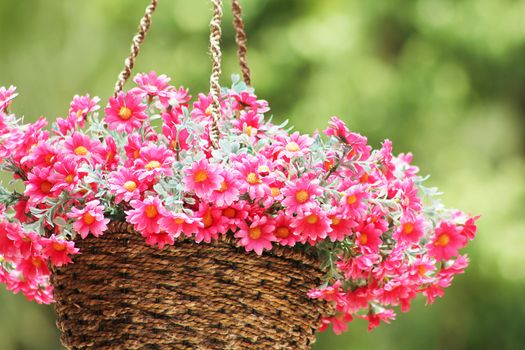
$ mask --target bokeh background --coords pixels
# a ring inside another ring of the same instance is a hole
[[[384,138],[392,139],[397,152],[413,151],[422,172],[433,174],[429,182],[441,188],[445,204],[481,215],[479,236],[468,249],[472,262],[466,274],[459,276],[444,298],[427,308],[422,299],[417,300],[409,314],[400,314],[395,322],[367,333],[365,321],[356,320],[345,335],[337,337],[329,331],[320,335],[314,349],[352,350],[357,349],[525,349],[525,20],[525,0],[391,0],[387,1],[329,0],[243,0],[249,43],[249,58],[258,95],[270,101],[275,116],[280,119],[289,118],[298,129],[306,133],[324,127],[330,115],[339,115],[353,130],[368,136],[373,145],[378,146]],[[14,105],[15,112],[33,120],[41,114],[51,120],[67,113],[69,101],[76,93],[98,95],[106,104],[147,0],[0,0],[0,85],[16,85],[20,94]],[[206,0],[169,0],[161,1],[149,36],[138,59],[136,72],[153,70],[170,75],[176,84],[189,87],[194,94],[207,89],[210,69],[207,40],[211,4]],[[0,350],[60,350],[52,307],[33,304],[0,288]],[[229,84],[229,74],[237,72],[230,12],[227,9],[224,24],[224,84]]]

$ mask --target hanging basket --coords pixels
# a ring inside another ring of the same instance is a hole
[[[74,258],[74,263],[54,271],[52,279],[58,319],[57,324],[62,333],[62,343],[70,349],[309,349],[315,338],[315,332],[320,323],[321,315],[327,312],[328,304],[307,297],[307,292],[320,284],[321,271],[316,259],[288,248],[277,248],[261,257],[238,248],[225,237],[219,241],[209,244],[181,241],[163,250],[149,246],[126,222],[112,222],[106,234],[98,238],[92,237],[76,242],[82,253]]]

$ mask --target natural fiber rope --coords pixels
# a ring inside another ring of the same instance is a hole
[[[211,145],[217,149],[220,132],[218,125],[221,114],[221,88],[220,84],[221,66],[221,55],[220,42],[222,34],[221,24],[223,13],[222,6],[222,0],[211,0],[213,5],[213,15],[210,24],[210,52],[212,60],[212,70],[210,78],[210,94],[212,99],[211,106],[211,115],[212,119],[211,123],[210,136]]]
[[[79,239],[76,243],[83,253],[74,257],[74,264],[56,269],[52,276],[58,319],[57,324],[62,333],[62,342],[67,349],[156,349],[160,350],[177,349],[226,349],[230,350],[251,349],[272,349],[305,350],[310,348],[322,315],[332,312],[327,303],[307,298],[307,291],[319,284],[322,274],[317,259],[291,248],[278,246],[260,256],[236,247],[230,236],[222,235],[220,240],[209,244],[183,239],[162,250],[148,245],[132,226],[124,222],[112,222],[104,236]]]
[[[115,85],[114,92],[115,96],[122,90],[124,85],[130,76],[135,63],[135,60],[139,52],[141,44],[142,44],[148,31],[149,31],[151,24],[151,18],[156,9],[159,0],[151,0],[150,5],[146,8],[145,13],[140,22],[137,34],[133,37],[130,55],[125,60],[124,68],[119,75],[118,79]]]
[[[235,32],[235,39],[238,47],[237,52],[239,63],[243,77],[244,82],[248,85],[251,85],[251,78],[250,69],[248,65],[246,54],[247,54],[247,43],[246,45],[247,37],[244,28],[244,23],[242,19],[242,8],[240,5],[239,0],[232,0],[232,5],[233,21]]]

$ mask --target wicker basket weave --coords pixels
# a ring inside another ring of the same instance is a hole
[[[326,304],[309,299],[305,293],[317,285],[322,274],[315,259],[289,249],[279,247],[270,254],[259,256],[239,249],[226,239],[210,244],[199,244],[189,241],[181,241],[163,250],[146,245],[145,241],[127,223],[113,222],[103,237],[79,240],[77,245],[83,253],[75,257],[75,263],[56,270],[52,279],[55,289],[57,324],[62,333],[62,342],[69,349],[309,349],[322,313],[328,311]]]

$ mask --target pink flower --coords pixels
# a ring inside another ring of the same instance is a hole
[[[174,238],[178,238],[181,234],[181,233],[188,237],[190,237],[197,232],[199,228],[203,226],[202,222],[200,218],[193,218],[184,213],[171,213],[163,209],[165,211],[162,217],[159,222],[161,229],[171,234]]]
[[[293,230],[291,226],[291,221],[288,215],[284,211],[280,211],[277,216],[275,220],[275,227],[274,236],[276,237],[276,241],[281,245],[286,246],[295,246],[296,243],[299,237],[293,233]]]
[[[6,111],[8,107],[14,98],[19,94],[15,93],[17,87],[11,86],[10,86],[7,90],[4,86],[0,87],[0,112]]]
[[[208,121],[211,117],[211,104],[212,100],[210,96],[205,95],[201,93],[198,95],[198,99],[193,105],[193,109],[191,112],[191,116],[195,121],[199,122],[204,120]]]
[[[88,136],[75,131],[71,136],[66,139],[64,143],[64,147],[69,154],[78,159],[84,159],[88,160],[91,158],[98,162],[102,162],[103,160],[100,155],[100,154],[104,152],[104,148],[101,142],[96,139],[92,139]]]
[[[275,145],[275,152],[277,152],[279,158],[290,159],[296,157],[302,157],[310,153],[310,148],[314,141],[312,138],[307,135],[302,135],[298,132],[295,132],[289,136],[282,139]]]
[[[245,221],[245,220],[250,214],[251,209],[249,205],[242,201],[239,201],[223,208],[222,209],[222,215],[225,220],[227,224],[227,230],[234,232],[237,231],[240,224]]]
[[[73,227],[77,233],[78,232],[83,239],[90,233],[96,237],[102,235],[107,228],[110,218],[104,218],[104,206],[100,204],[100,200],[93,200],[85,204],[85,208],[81,209],[73,207],[67,217],[77,220],[73,223]]]
[[[141,135],[135,133],[128,135],[128,142],[124,147],[124,149],[128,158],[128,160],[125,164],[125,166],[132,166],[135,161],[135,160],[139,159],[140,155],[140,151],[143,146],[143,142],[141,136]]]
[[[320,207],[315,207],[306,211],[291,220],[291,227],[295,229],[294,234],[301,236],[302,241],[308,241],[312,244],[321,239],[326,238],[328,232],[332,231],[330,224],[330,219],[328,219],[327,215]]]
[[[105,145],[104,150],[101,155],[102,159],[104,159],[104,169],[111,170],[115,170],[121,162],[120,161],[120,155],[119,157],[117,146],[114,138],[108,135],[105,139]]]
[[[138,86],[130,91],[138,96],[144,97],[148,95],[151,97],[162,95],[165,96],[167,92],[171,88],[169,84],[170,80],[167,76],[163,74],[159,76],[157,74],[155,71],[152,71],[148,73],[140,73],[135,76],[133,80]]]
[[[130,133],[134,130],[140,128],[148,118],[147,114],[144,112],[146,109],[146,105],[142,104],[141,97],[138,95],[131,93],[120,92],[116,98],[110,98],[109,105],[105,110],[106,115],[105,120],[108,124],[110,130],[115,130],[119,132],[125,132]]]
[[[139,179],[151,182],[157,177],[163,176],[172,176],[173,174],[171,167],[175,160],[172,152],[163,145],[159,146],[150,143],[149,145],[145,146],[140,149],[140,157],[134,162],[134,166],[138,171]]]
[[[233,98],[232,108],[239,111],[244,110],[249,110],[255,113],[265,113],[269,111],[268,101],[262,100],[258,100],[257,96],[247,91],[243,91],[239,93],[233,93],[229,95]]]
[[[391,320],[394,320],[396,316],[395,312],[391,309],[383,309],[380,311],[370,312],[366,315],[364,316],[360,316],[361,318],[366,319],[369,321],[368,327],[368,331],[370,331],[379,326],[380,322],[382,321],[386,323],[390,323]]]
[[[459,249],[465,246],[467,242],[467,238],[462,233],[461,228],[450,222],[442,221],[435,230],[434,236],[431,241],[427,246],[428,251],[430,255],[438,260],[442,259],[447,260],[458,255]]]
[[[361,248],[363,252],[370,253],[379,253],[379,248],[382,243],[381,237],[382,233],[383,233],[381,229],[376,228],[374,224],[366,224],[365,226],[360,228],[356,229],[356,244]]]
[[[137,171],[124,167],[123,167],[116,171],[110,173],[110,177],[108,181],[109,186],[109,190],[115,195],[115,203],[117,204],[123,201],[123,200],[127,202],[141,198],[141,194],[147,187],[139,178]]]
[[[342,288],[342,282],[338,279],[333,285],[329,285],[323,288],[319,289],[314,289],[308,292],[308,297],[315,299],[319,299],[324,300],[328,302],[334,302],[338,304],[345,304],[346,296]]]
[[[481,217],[479,216],[469,216],[467,220],[465,222],[463,226],[462,234],[468,239],[470,240],[474,239],[477,230],[476,221]]]
[[[44,201],[47,197],[52,195],[52,189],[54,185],[50,176],[50,168],[34,168],[32,172],[28,174],[28,179],[25,190],[24,195],[28,196],[31,203],[40,203]]]
[[[292,181],[287,182],[284,188],[280,191],[285,197],[281,204],[286,207],[286,211],[290,215],[294,213],[299,213],[311,209],[317,205],[315,198],[323,193],[322,189],[319,185],[319,180],[311,178],[307,176],[304,176],[292,182]]]
[[[218,207],[228,206],[239,199],[239,185],[238,181],[231,172],[227,171],[222,171],[220,175],[222,178],[219,188],[212,192],[210,196],[210,200]]]
[[[77,162],[71,157],[66,157],[55,163],[54,168],[54,172],[51,177],[53,184],[51,191],[58,194],[62,191],[74,192],[79,180],[79,176],[77,168]]]
[[[100,106],[97,104],[100,102],[100,98],[95,96],[91,99],[89,94],[83,96],[75,95],[70,105],[69,114],[70,117],[74,118],[75,124],[80,125],[80,127],[84,127],[85,119],[87,115],[96,111],[100,109]]]
[[[35,255],[30,257],[22,259],[17,265],[17,267],[26,279],[36,279],[42,276],[49,276],[50,272],[45,258],[39,255]]]
[[[235,174],[239,181],[241,194],[246,192],[252,200],[264,198],[271,195],[271,190],[269,185],[273,182],[272,176],[268,176],[272,170],[270,162],[265,158],[261,156],[246,156],[235,162]]]
[[[359,134],[350,132],[345,123],[335,116],[331,118],[330,126],[324,132],[326,135],[336,137],[341,141],[349,145],[350,146],[350,150],[347,156],[350,159],[355,157],[358,159],[366,159],[370,156],[371,147],[367,143],[367,138]]]
[[[203,225],[199,227],[195,235],[195,241],[198,243],[202,242],[209,243],[213,240],[218,239],[219,235],[226,233],[227,225],[227,220],[222,214],[222,210],[211,206],[205,203],[201,203],[198,210],[195,214],[195,217],[201,219]]]
[[[332,324],[332,328],[335,334],[338,335],[343,333],[347,331],[348,327],[348,323],[352,321],[353,319],[352,315],[348,313],[338,312],[335,316],[331,317],[324,317],[322,320],[322,325],[319,330],[321,332],[327,329],[328,325]]]
[[[187,192],[194,192],[197,196],[205,199],[209,198],[213,191],[220,190],[221,188],[221,184],[225,179],[220,175],[221,171],[218,165],[212,164],[205,159],[201,159],[200,161],[195,163],[188,169],[186,169],[184,181]]]
[[[79,249],[75,247],[74,241],[68,241],[64,239],[58,238],[53,234],[47,239],[43,239],[43,255],[50,260],[53,265],[59,267],[67,264],[72,262],[70,256],[75,255],[79,253]]]
[[[242,222],[239,226],[239,231],[236,232],[234,236],[240,239],[239,244],[244,247],[247,252],[254,251],[260,256],[264,250],[272,250],[272,242],[276,240],[276,239],[273,233],[275,228],[273,221],[266,216],[254,216],[249,225],[245,222]]]
[[[129,203],[133,209],[126,211],[126,221],[134,225],[134,228],[145,237],[151,234],[158,233],[161,231],[159,221],[165,216],[161,215],[166,211],[163,211],[163,205],[158,197],[149,196],[143,200],[133,200]]]
[[[188,141],[190,134],[186,128],[178,128],[174,125],[169,126],[164,124],[162,128],[162,133],[166,138],[169,144],[169,148],[175,152],[179,152],[182,150],[186,150],[190,149],[190,145]]]
[[[370,198],[366,191],[366,187],[362,185],[354,185],[346,190],[344,195],[341,200],[340,206],[343,216],[353,219],[360,219],[365,213],[367,208],[366,199]]]
[[[329,217],[331,221],[331,225],[332,231],[327,234],[332,242],[333,242],[342,240],[353,233],[353,229],[358,226],[357,222],[353,220],[344,218],[341,214],[330,214]]]
[[[394,231],[393,237],[399,241],[404,242],[413,243],[417,243],[423,235],[424,225],[424,217],[417,217],[413,219],[410,217],[403,216],[400,221],[399,227]]]

